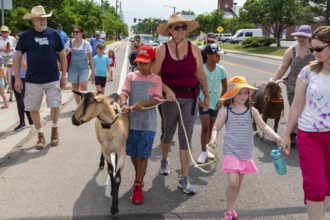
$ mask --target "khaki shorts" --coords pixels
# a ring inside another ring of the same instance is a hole
[[[47,107],[50,108],[58,108],[61,106],[62,102],[62,96],[59,81],[55,81],[50,83],[38,84],[30,83],[26,82],[26,88],[25,95],[24,99],[25,111],[35,111],[39,110],[42,102],[44,93],[45,93],[46,97]]]

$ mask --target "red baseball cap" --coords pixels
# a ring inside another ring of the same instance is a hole
[[[150,46],[144,45],[138,48],[138,54],[135,60],[133,61],[135,62],[150,63],[155,57],[155,50]]]

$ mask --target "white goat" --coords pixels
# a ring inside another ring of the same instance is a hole
[[[108,171],[111,181],[111,187],[112,205],[109,214],[114,215],[119,212],[118,207],[118,194],[121,181],[121,173],[124,166],[126,155],[126,142],[128,134],[128,115],[120,113],[121,109],[119,103],[119,94],[111,94],[108,98],[102,94],[90,92],[84,92],[72,91],[76,94],[79,95],[83,98],[72,116],[72,124],[78,126],[91,120],[96,117],[95,126],[98,141],[101,145],[102,154],[106,160],[108,165]],[[111,153],[115,153],[115,171],[111,159]],[[100,169],[102,164],[102,158],[101,156]]]

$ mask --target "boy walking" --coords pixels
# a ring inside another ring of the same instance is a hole
[[[123,108],[123,111],[131,112],[129,116],[130,121],[128,139],[127,137],[126,151],[127,155],[131,156],[131,160],[135,170],[135,178],[132,199],[133,204],[141,204],[144,200],[142,189],[144,184],[143,179],[146,173],[148,163],[148,159],[151,155],[152,147],[157,127],[156,108],[152,107],[163,101],[162,92],[162,82],[160,77],[155,74],[150,72],[151,65],[155,57],[155,50],[149,46],[141,46],[138,50],[138,54],[134,62],[137,62],[138,70],[134,72],[128,73],[124,83],[120,97]]]
[[[103,53],[105,48],[104,44],[100,43],[98,43],[96,47],[97,53],[98,54],[93,57],[94,61],[95,74],[95,78],[94,80],[92,79],[92,83],[95,80],[96,89],[99,93],[100,92],[104,93],[107,79],[108,74],[110,74],[110,66],[111,62],[108,56],[104,55]]]

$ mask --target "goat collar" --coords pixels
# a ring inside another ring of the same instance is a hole
[[[283,101],[283,99],[281,98],[279,99],[272,99],[270,100],[272,104],[273,103],[282,103]]]
[[[101,117],[97,116],[97,118],[101,121],[102,121],[101,125],[103,129],[111,129],[111,126],[115,123],[118,118],[120,114],[118,108],[117,110],[117,105],[114,109],[116,113],[116,116],[112,122],[109,122],[111,123],[104,121],[106,120],[101,119]]]

